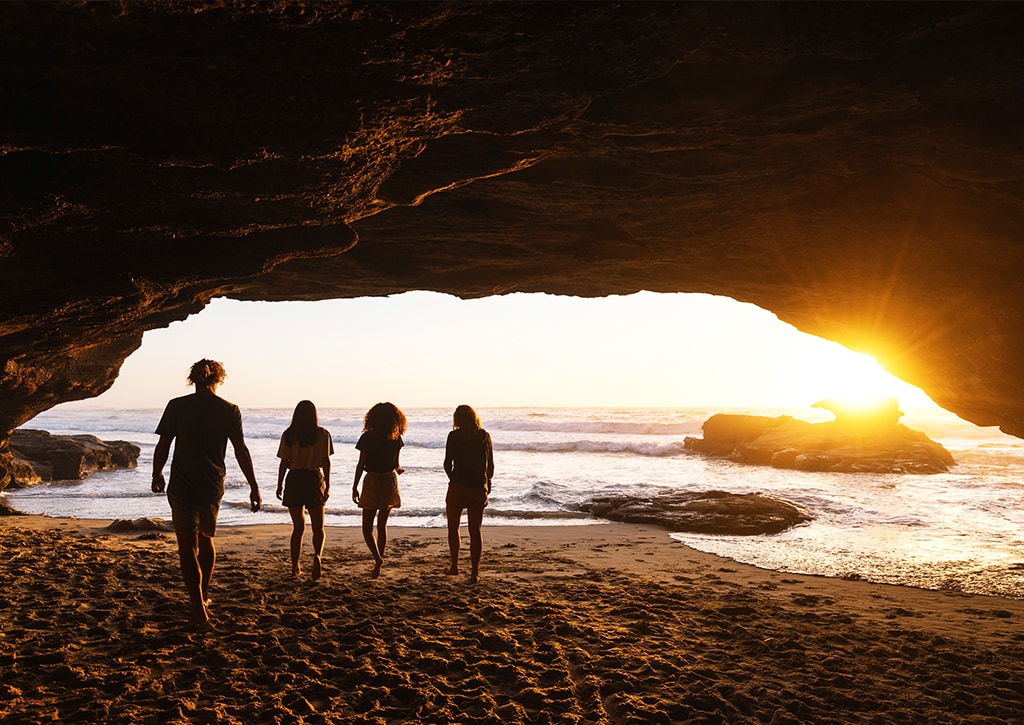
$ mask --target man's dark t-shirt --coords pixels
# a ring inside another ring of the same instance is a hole
[[[176,438],[167,493],[187,504],[195,505],[219,502],[224,495],[225,462],[226,444],[231,437],[242,437],[242,422],[239,407],[217,396],[195,393],[173,399],[168,402],[156,431],[159,436],[170,436]]]

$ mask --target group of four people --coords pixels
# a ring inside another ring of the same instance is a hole
[[[222,363],[204,358],[193,365],[187,378],[195,391],[168,402],[156,430],[159,437],[154,453],[152,491],[168,495],[182,573],[191,604],[190,627],[205,627],[209,620],[209,589],[216,557],[214,538],[219,509],[224,490],[226,446],[230,440],[239,466],[250,487],[250,503],[253,513],[263,506],[251,456],[243,438],[240,408],[215,394],[226,375]],[[300,557],[305,527],[305,512],[309,513],[313,550],[312,580],[318,580],[323,574],[324,509],[331,492],[331,456],[335,451],[329,431],[319,426],[316,407],[310,400],[298,402],[288,428],[283,432],[277,454],[280,460],[276,495],[288,509],[293,523],[290,546],[292,577],[301,577]],[[407,424],[405,415],[392,403],[376,403],[364,416],[362,433],[356,445],[358,453],[351,498],[362,511],[362,534],[374,561],[372,577],[379,577],[384,561],[387,541],[387,523],[391,509],[402,506],[398,478],[403,471],[399,459]],[[491,439],[472,407],[460,404],[453,413],[453,429],[448,435],[443,466],[449,480],[446,502],[450,563],[445,574],[459,574],[460,524],[463,511],[467,514],[471,560],[471,582],[477,582],[482,543],[481,525],[494,471]],[[162,472],[170,455],[172,441],[176,440],[168,484]]]

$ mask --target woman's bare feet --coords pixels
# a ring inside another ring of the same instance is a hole
[[[375,564],[371,574],[371,578],[374,579],[379,578],[384,561],[381,557],[380,559],[375,560]]]
[[[479,576],[477,572],[472,572],[469,578],[469,582],[470,584],[474,584],[478,583],[479,579]]]
[[[460,573],[457,565],[451,565],[444,571],[445,575],[450,576],[456,576]]]
[[[320,556],[314,555],[313,562],[313,566],[311,575],[312,581],[316,581],[320,579],[322,575],[322,561]]]
[[[291,578],[294,580],[300,579],[302,571],[300,566],[296,565],[293,565],[291,574]]]

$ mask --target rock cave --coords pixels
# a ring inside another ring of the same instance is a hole
[[[429,290],[470,298],[520,291],[591,297],[637,292],[705,292],[759,305],[799,329],[875,356],[889,372],[923,389],[941,406],[979,425],[1024,437],[1024,244],[1024,8],[1014,3],[95,3],[0,3],[2,230],[0,234],[0,490],[10,481],[9,432],[59,403],[93,397],[108,389],[145,332],[199,312],[214,296],[246,300],[318,300]]]

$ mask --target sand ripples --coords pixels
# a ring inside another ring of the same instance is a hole
[[[30,531],[4,527],[0,533],[6,555],[0,599],[4,620],[0,661],[0,718],[6,723],[69,722],[138,723],[414,723],[951,722],[1006,722],[1019,715],[1024,698],[1024,647],[1019,637],[997,647],[900,624],[915,617],[912,608],[872,621],[828,597],[787,591],[778,579],[760,589],[727,581],[714,571],[696,566],[669,582],[620,571],[590,567],[579,559],[510,545],[486,552],[486,575],[477,587],[442,576],[441,542],[395,537],[383,578],[370,582],[367,555],[357,547],[328,545],[326,576],[317,583],[291,581],[284,548],[242,555],[222,544],[213,594],[214,630],[200,634],[182,630],[187,613],[171,535],[82,537],[54,530]]]

